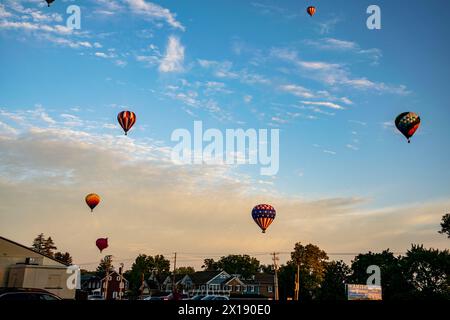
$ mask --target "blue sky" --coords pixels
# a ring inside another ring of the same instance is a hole
[[[448,89],[449,77],[450,4],[442,1],[380,1],[382,30],[368,30],[366,25],[368,1],[198,1],[194,3],[186,1],[56,1],[49,9],[40,1],[15,1],[3,0],[0,7],[0,133],[18,140],[37,139],[45,150],[46,141],[66,137],[102,150],[119,148],[121,143],[127,144],[130,158],[136,150],[157,150],[164,155],[164,148],[174,146],[169,137],[176,128],[193,129],[193,120],[202,120],[205,128],[280,128],[280,171],[275,177],[260,177],[259,168],[248,166],[219,170],[218,179],[228,177],[257,188],[269,200],[276,197],[311,202],[327,199],[356,199],[360,210],[377,210],[414,204],[437,203],[448,200],[450,181],[448,137],[450,133],[448,124],[450,93]],[[36,157],[43,156],[42,164],[33,164],[33,154],[20,158],[25,162],[1,166],[1,176],[10,183],[22,183],[40,175],[41,165],[52,171],[53,157],[44,158],[45,151],[36,147]],[[415,111],[421,116],[422,125],[410,144],[392,127],[396,115],[405,111]],[[125,108],[137,113],[137,122],[126,141],[116,123],[116,114]],[[66,26],[66,9],[71,3],[81,7],[81,30],[70,30]],[[62,159],[58,170],[46,176],[64,175],[70,186],[76,179],[78,162],[67,165],[68,159]],[[201,189],[210,185],[200,178],[210,168],[192,168],[199,176],[193,178]],[[437,226],[439,218],[449,208],[441,204],[433,214]],[[311,4],[317,5],[317,13],[311,18],[304,9]],[[99,186],[92,175],[85,184]],[[50,135],[29,138],[37,132]],[[75,176],[63,172],[73,170]]]

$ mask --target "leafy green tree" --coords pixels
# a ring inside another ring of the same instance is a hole
[[[377,265],[380,269],[382,292],[383,300],[402,300],[410,298],[413,287],[407,282],[402,270],[401,261],[401,257],[395,257],[394,254],[387,249],[379,253],[373,253],[371,252],[357,255],[352,262],[351,268],[352,270],[351,283],[356,284],[366,284],[370,274],[367,273],[367,268],[372,265]]]
[[[241,275],[244,279],[248,278],[257,273],[260,267],[260,262],[255,258],[248,255],[228,255],[221,258],[217,263],[220,270],[223,270],[230,274],[237,274]]]
[[[414,289],[412,297],[422,299],[450,299],[450,254],[449,250],[445,250],[441,251],[437,249],[424,249],[422,245],[412,245],[411,249],[407,251],[406,255],[402,259],[402,269],[403,273],[406,277],[406,280]]]
[[[319,299],[324,300],[347,300],[345,285],[348,281],[351,274],[351,268],[341,260],[342,261],[333,261],[326,263],[323,281],[321,284],[319,292]]]
[[[146,280],[149,279],[150,275],[153,275],[160,279],[167,277],[170,273],[170,260],[165,259],[163,255],[149,256],[144,254],[140,254],[135,260],[130,270],[125,273],[125,276],[129,282],[132,295],[136,296],[140,294],[140,290],[142,283],[142,279]]]
[[[215,271],[219,270],[219,266],[217,262],[216,263],[214,259],[206,258],[208,259],[204,259],[204,262],[202,266],[202,269],[204,269],[204,271]]]
[[[188,267],[180,267],[176,269],[175,273],[181,275],[189,275],[195,273],[195,269],[192,267],[190,266],[186,266]]]
[[[72,263],[72,259],[71,255],[67,252],[64,253],[60,252],[56,252],[54,255],[54,257],[55,259],[68,265],[71,265]]]
[[[300,289],[299,298],[308,300],[314,298],[317,294],[324,277],[326,262],[328,257],[325,251],[321,250],[318,246],[311,244],[304,246],[300,242],[295,244],[294,250],[291,254],[291,261],[287,263],[295,265],[295,273],[298,264],[300,271]]]
[[[446,213],[442,218],[442,221],[440,225],[441,225],[441,230],[438,232],[442,234],[447,234],[448,238],[450,238],[450,213]]]

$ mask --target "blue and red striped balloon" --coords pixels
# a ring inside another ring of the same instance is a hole
[[[254,207],[252,211],[252,217],[257,225],[261,228],[263,234],[266,230],[268,228],[275,218],[276,214],[276,211],[274,207],[270,205],[266,204],[259,204]]]

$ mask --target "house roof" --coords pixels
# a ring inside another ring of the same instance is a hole
[[[66,266],[67,266],[71,265],[61,261],[60,261],[52,257],[41,253],[31,248],[16,242],[6,238],[0,236],[0,239],[6,241],[10,243],[28,250],[32,252],[59,263]]]
[[[114,275],[119,276],[119,273],[115,271],[113,271],[109,273],[109,276],[113,276]],[[128,281],[124,276],[123,279],[125,282],[129,282]],[[107,277],[106,276],[102,278],[101,281],[105,281],[103,280]]]
[[[256,273],[253,279],[246,279],[242,281],[246,284],[254,285],[259,284],[264,284],[273,285],[274,281],[274,275],[266,273]]]
[[[219,275],[223,271],[198,271],[193,274],[189,275],[189,276],[194,284],[198,285],[203,284],[205,284],[212,279]]]

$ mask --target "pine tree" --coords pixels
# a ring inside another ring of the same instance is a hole
[[[54,254],[54,258],[59,261],[69,265],[73,264],[72,263],[72,259],[71,255],[67,252],[63,253],[61,252],[57,252]]]
[[[32,246],[33,249],[38,252],[44,254],[45,250],[45,243],[46,241],[43,233],[40,233],[34,240]]]

